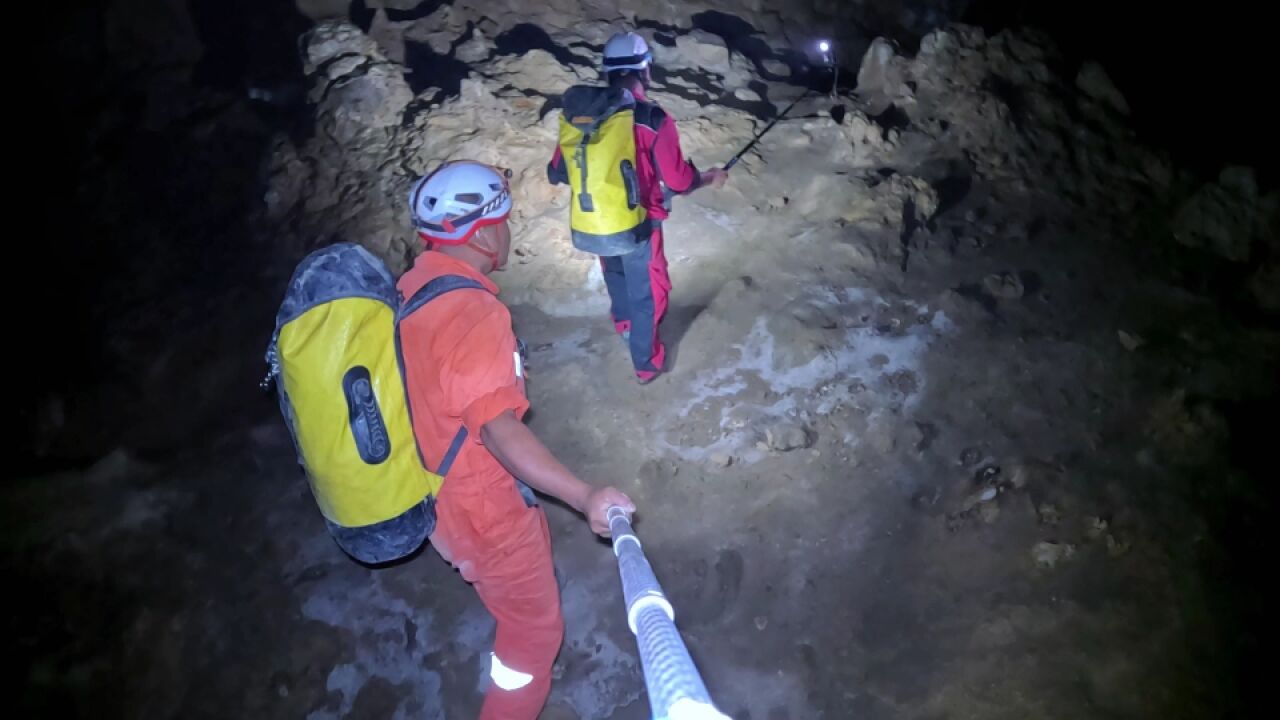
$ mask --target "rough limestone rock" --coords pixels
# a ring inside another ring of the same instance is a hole
[[[1277,226],[1276,220],[1279,195],[1274,193],[1261,198],[1253,169],[1245,167],[1230,167],[1223,170],[1217,182],[1205,185],[1180,209],[1173,222],[1173,234],[1176,241],[1186,246],[1206,249],[1229,261],[1240,262],[1248,260],[1256,240],[1274,236]]]
[[[924,225],[935,213],[938,205],[937,193],[927,182],[920,178],[896,175],[860,193],[843,210],[841,216],[848,223],[871,223],[901,231],[910,223],[913,228]]]
[[[789,211],[801,216],[821,220],[842,217],[851,219],[852,204],[858,195],[858,186],[850,177],[815,173],[803,179],[802,183],[794,187],[790,194]],[[869,212],[874,212],[874,208],[870,208]]]
[[[1064,561],[1072,559],[1076,553],[1076,548],[1075,544],[1044,541],[1033,546],[1031,554],[1036,566],[1046,569],[1052,569]]]
[[[514,263],[512,302],[531,301],[559,313],[593,313],[603,295],[590,257],[573,249],[567,238],[565,189],[547,184],[544,168],[556,135],[557,112],[543,109],[570,85],[598,80],[596,48],[618,24],[613,3],[555,3],[532,10],[553,47],[527,28],[508,38],[516,17],[461,0],[414,20],[379,8],[369,38],[347,23],[325,23],[310,34],[304,47],[319,122],[326,130],[295,147],[288,139],[278,142],[265,201],[268,219],[306,218],[286,231],[303,246],[342,236],[367,243],[394,266],[404,266],[419,247],[408,224],[404,198],[413,180],[449,159],[468,157],[513,169],[513,228],[527,247]],[[1111,106],[1063,93],[1053,49],[1035,34],[1006,32],[990,38],[976,27],[952,26],[925,36],[915,57],[900,55],[891,41],[877,40],[868,50],[858,73],[861,102],[845,101],[840,121],[816,107],[806,117],[782,121],[739,165],[730,186],[715,195],[697,194],[680,217],[705,223],[711,237],[726,231],[751,236],[763,230],[750,222],[750,208],[780,224],[766,231],[795,235],[812,228],[858,225],[892,236],[930,223],[940,206],[933,176],[920,171],[920,148],[946,146],[962,157],[974,178],[1011,194],[1045,193],[1123,219],[1156,177],[1172,178],[1168,163],[1138,146]],[[649,94],[680,123],[682,147],[702,168],[725,160],[764,125],[758,117],[732,107],[736,101],[756,103],[760,93],[749,86],[786,67],[776,57],[755,62],[730,50],[723,38],[675,17],[669,30],[642,30],[654,40],[658,63],[671,73]],[[413,71],[386,58],[399,53],[398,32],[410,57],[415,43],[469,66],[456,97],[439,96],[439,87],[427,88],[407,116],[410,92],[403,78]],[[870,269],[891,260],[899,243],[880,246],[878,240],[853,245],[852,267]],[[1081,74],[1094,96],[1107,97],[1090,72]],[[713,212],[702,208],[703,199],[717,198],[726,204]],[[521,54],[510,53],[512,42],[531,44]],[[1265,294],[1265,273],[1252,286]]]
[[[914,58],[898,56],[888,41],[873,42],[860,68],[860,98],[867,116],[880,126],[892,154],[913,146],[946,144],[963,152],[976,177],[1017,194],[1050,194],[1092,211],[1091,223],[1133,223],[1137,206],[1155,190],[1170,185],[1169,165],[1162,157],[1142,147],[1113,105],[1117,98],[1104,101],[1090,99],[1075,107],[1078,98],[1061,92],[1063,82],[1052,70],[1062,62],[1048,39],[1031,31],[1005,31],[990,37],[977,27],[952,25],[925,35]],[[1099,98],[1109,97],[1097,71],[1088,70],[1081,79]],[[876,137],[855,115],[851,139],[857,144]],[[1082,111],[1089,122],[1078,121]]]
[[[455,44],[462,40],[470,23],[467,15],[453,5],[447,4],[441,6],[431,14],[410,23],[404,31],[404,36],[406,44],[426,44],[434,54],[449,55]]]
[[[302,40],[304,67],[311,85],[311,97],[320,131],[299,147],[289,137],[278,138],[269,168],[268,188],[264,197],[267,221],[285,223],[284,240],[304,248],[339,240],[355,240],[365,245],[395,270],[402,270],[419,246],[408,220],[404,198],[412,179],[397,171],[392,158],[407,106],[413,97],[400,66],[389,61],[371,38],[349,23],[329,20],[313,28]]]
[[[709,32],[695,29],[675,37],[675,47],[654,46],[655,62],[663,68],[683,72],[703,74],[713,74],[720,77],[714,83],[730,91],[744,86],[753,79],[758,79],[755,66],[749,59],[730,50],[722,37]]]
[[[754,63],[744,56],[737,53],[731,53],[728,68],[724,75],[723,85],[727,89],[742,88],[757,77]]]
[[[459,61],[470,64],[478,63],[490,57],[496,49],[496,44],[483,30],[476,28],[469,39],[456,47],[455,56]]]
[[[727,68],[730,60],[730,52],[722,37],[700,30],[695,30],[687,34],[676,37],[676,46],[673,52],[664,53],[663,61],[673,67],[702,68],[714,70]]]
[[[384,56],[389,60],[399,65],[403,65],[406,58],[406,43],[405,30],[408,24],[392,22],[388,18],[384,10],[379,9],[374,12],[367,35],[371,38]]]
[[[887,157],[893,147],[888,141],[888,131],[856,108],[846,111],[844,121],[838,126],[851,153],[849,163],[855,167],[879,167],[885,165]]]
[[[486,73],[514,87],[523,90],[531,90],[544,95],[559,95],[570,86],[578,84],[595,84],[599,73],[589,66],[571,65],[561,65],[550,53],[536,48],[520,56],[502,56],[487,65]]]
[[[876,38],[866,51],[860,64],[857,79],[857,90],[869,103],[872,107],[881,109],[895,103],[901,103],[910,99],[912,92],[906,84],[906,60],[898,56],[892,42],[884,38]]]
[[[785,452],[809,447],[812,442],[808,431],[801,425],[790,422],[781,422],[769,427],[765,430],[767,446],[772,450],[780,452]]]
[[[317,115],[321,122],[329,125],[335,137],[345,141],[353,140],[366,130],[399,125],[406,107],[413,97],[400,68],[385,57],[372,39],[347,22],[331,21],[318,26],[304,36],[305,56],[304,70],[311,82],[310,100],[317,105]]]
[[[1022,298],[1025,293],[1025,286],[1018,273],[1008,272],[988,274],[983,280],[983,286],[987,293],[996,298],[1010,300]]]
[[[789,65],[783,61],[771,58],[767,58],[762,61],[763,70],[769,75],[781,80],[789,78],[791,74],[791,69]]]
[[[1128,115],[1130,111],[1128,104],[1124,97],[1112,82],[1102,66],[1095,62],[1087,62],[1081,68],[1076,77],[1075,82],[1077,89],[1085,95],[1099,102],[1107,105],[1116,111],[1124,115]]]
[[[607,41],[617,30],[616,23],[600,20],[593,20],[582,22],[567,22],[560,26],[548,25],[546,29],[557,43],[567,47],[571,46],[575,43],[587,42],[594,46],[603,46]],[[641,29],[640,34],[644,35],[651,46],[655,43],[652,30]]]
[[[414,42],[423,44],[430,48],[433,53],[440,55],[447,55],[452,52],[453,46],[459,37],[454,33],[445,31],[419,33],[412,29],[406,36],[409,42]]]

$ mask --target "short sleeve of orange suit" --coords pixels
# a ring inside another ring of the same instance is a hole
[[[464,331],[442,359],[440,370],[442,407],[448,415],[460,418],[472,437],[478,437],[483,426],[507,410],[512,411],[521,418],[530,406],[524,392],[522,373],[517,356],[517,345],[508,313],[495,301],[478,317],[473,325]]]

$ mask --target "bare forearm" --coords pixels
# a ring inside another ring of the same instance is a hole
[[[561,500],[580,512],[586,512],[588,499],[593,489],[569,471],[516,415],[509,410],[482,427],[481,439],[489,450],[507,470],[534,489]]]

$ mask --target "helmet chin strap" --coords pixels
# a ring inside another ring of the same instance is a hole
[[[473,242],[468,242],[466,246],[467,247],[481,254],[490,260],[491,264],[491,272],[496,271],[499,267],[499,262],[497,253],[485,249],[480,247]]]
[[[497,253],[478,246],[473,240],[469,240],[461,245],[454,245],[451,247],[463,247],[468,248],[480,254],[488,259],[491,264],[490,272],[496,271],[500,266],[498,255]],[[440,246],[450,246],[444,243],[440,243],[430,240],[426,235],[420,235],[425,243],[425,249],[429,251],[437,249]]]

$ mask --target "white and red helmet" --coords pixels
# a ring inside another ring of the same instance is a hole
[[[642,36],[634,32],[616,33],[606,42],[603,53],[603,68],[606,72],[622,70],[643,70],[649,67],[653,59],[649,46]]]
[[[415,227],[424,241],[449,245],[464,245],[479,228],[499,223],[506,220],[512,208],[512,201],[508,178],[511,173],[479,162],[465,160],[448,162],[415,183],[410,194],[410,207]]]

